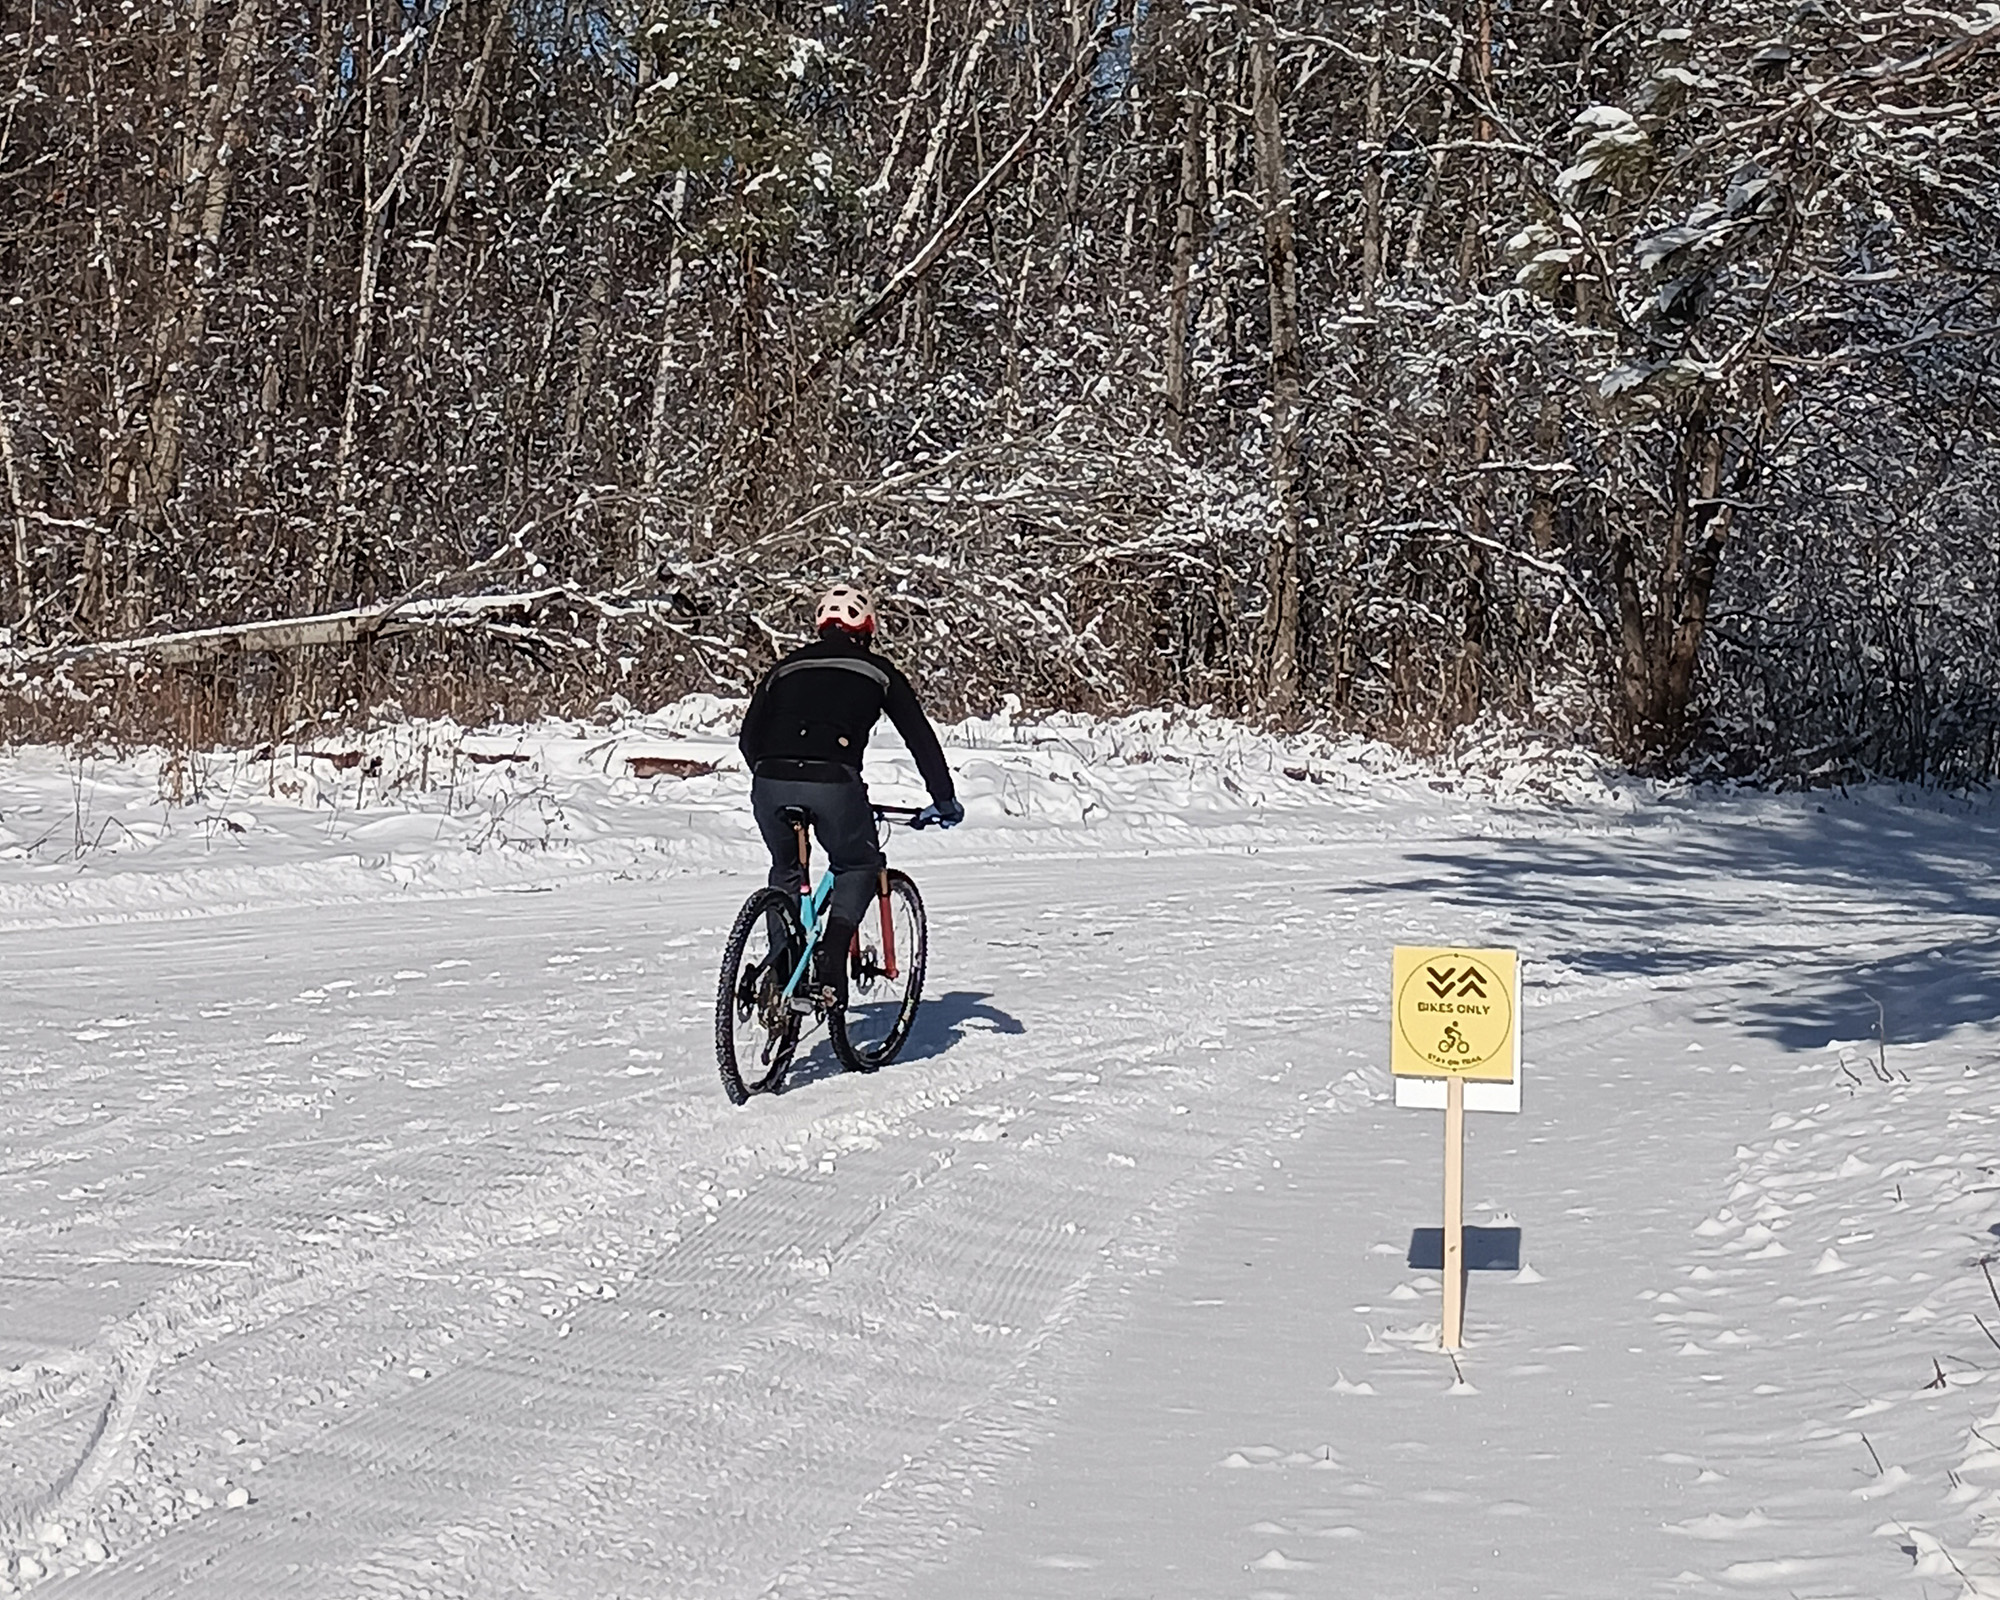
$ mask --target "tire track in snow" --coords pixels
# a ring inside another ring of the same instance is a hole
[[[655,1396],[646,1430],[624,1429],[592,1450],[583,1481],[552,1478],[541,1495],[512,1501],[504,1524],[487,1524],[474,1548],[503,1554],[499,1567],[469,1575],[475,1592],[518,1575],[522,1546],[561,1553],[535,1564],[543,1580],[606,1593],[631,1580],[628,1550],[641,1527],[670,1540],[667,1569],[679,1595],[760,1593],[776,1559],[817,1524],[810,1512],[831,1485],[868,1484],[884,1459],[912,1460],[968,1409],[967,1396],[1005,1394],[1023,1361],[1065,1333],[1085,1289],[1103,1272],[1104,1232],[1132,1203],[1124,1184],[1078,1185],[1076,1167],[1045,1167],[1026,1145],[1008,1181],[989,1180],[983,1207],[962,1187],[920,1189],[917,1203],[891,1211],[814,1291],[789,1298],[735,1340],[722,1363]],[[1124,1107],[1110,1105],[1059,1130],[1066,1141],[1119,1132]],[[400,1544],[395,1567],[437,1575],[445,1555]],[[939,1327],[911,1350],[910,1307],[930,1311]],[[1207,1135],[1184,1139],[1183,1162],[1211,1151]],[[662,1500],[647,1482],[702,1486]],[[1052,1207],[1086,1219],[1075,1231],[1051,1220]],[[965,1270],[968,1258],[990,1261],[999,1269],[982,1278]],[[946,1307],[940,1297],[964,1298],[969,1282],[981,1288],[973,1303]],[[879,1333],[901,1323],[906,1337],[885,1344]]]
[[[923,1575],[968,1529],[966,1502],[1016,1469],[1047,1429],[1044,1408],[1094,1361],[1093,1349],[1116,1338],[1128,1281],[1168,1255],[1190,1212],[1278,1142],[1300,1137],[1306,1119],[1317,1111],[1352,1112],[1376,1097],[1364,1073],[1352,1072],[1313,1099],[1302,1094],[1283,1112],[1255,1114],[1234,1098],[1214,1108],[1223,1149],[1202,1140],[1176,1176],[1100,1243],[1089,1271],[1070,1286],[1059,1309],[1024,1347],[1004,1382],[993,1384],[933,1439],[931,1449],[905,1463],[870,1494],[854,1524],[838,1531],[770,1581],[761,1596],[834,1600],[860,1593],[890,1595],[906,1584],[920,1594]]]
[[[689,1378],[642,1398],[650,1424],[634,1454],[629,1422],[621,1418],[619,1451],[586,1427],[608,1393],[632,1399],[633,1374],[645,1375],[651,1358],[643,1351],[615,1347],[596,1357],[596,1375],[580,1375],[576,1364],[588,1326],[580,1318],[564,1388],[580,1383],[571,1406],[527,1452],[550,1487],[545,1495],[516,1495],[504,1520],[480,1521],[480,1509],[509,1499],[506,1486],[467,1480],[449,1505],[426,1506],[420,1517],[406,1500],[398,1506],[401,1519],[479,1533],[464,1550],[490,1552],[495,1583],[519,1567],[525,1549],[523,1529],[542,1529],[540,1544],[556,1544],[579,1521],[579,1508],[621,1507],[618,1517],[584,1517],[591,1537],[567,1546],[563,1562],[549,1569],[552,1582],[571,1565],[625,1545],[615,1526],[634,1506],[647,1507],[642,1526],[687,1524],[643,1491],[649,1483],[745,1482],[752,1503],[768,1509],[744,1544],[742,1520],[696,1502],[691,1525],[707,1534],[725,1528],[737,1542],[724,1549],[685,1538],[670,1560],[670,1570],[713,1572],[716,1593],[734,1593],[726,1573],[753,1584],[774,1558],[773,1542],[799,1518],[797,1502],[773,1495],[770,1480],[850,1481],[881,1456],[881,1427],[901,1426],[900,1442],[919,1445],[962,1400],[969,1372],[946,1367],[914,1380],[901,1358],[888,1359],[869,1330],[896,1323],[896,1306],[881,1299],[878,1285],[906,1277],[911,1240],[939,1237],[938,1220],[963,1204],[963,1194],[937,1192],[934,1205],[884,1207],[870,1199],[859,1219],[840,1217],[848,1232],[828,1243],[841,1254],[824,1282],[804,1294],[776,1294],[758,1319],[744,1323],[740,1306],[710,1309],[708,1349],[681,1352],[675,1366]],[[369,1506],[382,1503],[379,1481],[355,1504],[356,1466],[379,1473],[386,1459],[381,1453],[317,1452],[314,1459],[332,1464],[325,1475],[315,1471],[297,1501],[339,1509],[259,1551],[183,1552],[173,1564],[182,1573],[225,1565],[238,1580],[286,1580],[285,1568],[304,1555],[307,1571],[341,1571],[337,1547],[351,1549]],[[966,1327],[1001,1355],[1000,1372],[1015,1358],[992,1330],[1000,1317],[1033,1324],[1020,1305],[1065,1304],[1094,1248],[1095,1227],[1073,1234],[1018,1227],[996,1246],[1001,1259],[1019,1263],[996,1275],[994,1306],[960,1311]],[[680,1283],[664,1297],[686,1307],[691,1299],[736,1294],[729,1266],[743,1259],[744,1246],[789,1219],[796,1238],[798,1219],[782,1206],[740,1234],[718,1223],[702,1230],[720,1272],[677,1253],[664,1259]],[[441,1448],[470,1434],[481,1439],[480,1456],[519,1462],[524,1451],[464,1426],[468,1419],[506,1417],[514,1396],[502,1389],[469,1388],[449,1410],[454,1422],[437,1430]],[[370,1572],[417,1572],[435,1580],[452,1556],[429,1534],[360,1558]],[[387,1420],[389,1449],[406,1448],[402,1461],[412,1474],[435,1473],[438,1449],[407,1450],[412,1404],[433,1408],[448,1391],[428,1386]],[[704,1437],[709,1453],[678,1470],[666,1471],[675,1443]],[[996,1252],[991,1218],[975,1219],[966,1248],[984,1256]],[[561,1469],[545,1447],[555,1439],[573,1439],[582,1453],[571,1469]],[[813,1403],[800,1421],[801,1387],[783,1376],[799,1365],[810,1368]],[[864,1405],[880,1420],[858,1440],[842,1421]],[[947,1250],[935,1281],[946,1288],[965,1275],[958,1256]],[[1131,1199],[1127,1193],[1114,1202],[1090,1196],[1086,1216],[1117,1210]],[[617,1309],[642,1310],[648,1297],[637,1286],[620,1297]],[[781,1415],[752,1421],[773,1392],[786,1400]],[[792,1462],[774,1460],[769,1441],[791,1440]],[[157,1593],[152,1577],[132,1588],[116,1584],[103,1592]],[[881,1188],[873,1163],[859,1175],[870,1196]],[[1074,1208],[1082,1198],[1072,1182],[1053,1197]],[[720,1433],[689,1428],[703,1416],[720,1417]],[[944,1411],[923,1408],[923,1395],[946,1396]],[[1106,1104],[1087,1120],[1100,1123],[1121,1109]],[[930,1186],[918,1180],[904,1192],[919,1202]],[[1052,1244],[1067,1247],[1068,1260],[1049,1265]],[[849,1454],[832,1452],[826,1442],[845,1437]],[[275,1486],[268,1474],[259,1486],[270,1504]],[[1062,1317],[1043,1312],[1042,1324],[1059,1328]],[[599,1322],[615,1308],[587,1308]],[[529,1382],[533,1369],[523,1368],[513,1381]],[[751,1568],[739,1572],[747,1548]],[[1057,1131],[1075,1138],[1074,1124]],[[908,1421],[913,1402],[921,1420]],[[767,1441],[745,1451],[748,1439]],[[901,1400],[885,1407],[884,1393]]]
[[[247,1262],[234,1271],[186,1279],[150,1299],[140,1316],[110,1331],[99,1342],[100,1351],[132,1336],[141,1325],[168,1344],[174,1360],[203,1349],[206,1328],[241,1346],[247,1334],[293,1319],[312,1306],[338,1306],[366,1293],[372,1285],[460,1267],[469,1256],[517,1232],[565,1201],[571,1210],[588,1209],[594,1189],[620,1188],[621,1176],[604,1161],[581,1161],[575,1149],[540,1180],[518,1185],[506,1199],[464,1206],[447,1185],[465,1186],[463,1170],[436,1171],[425,1153],[416,1158],[433,1201],[431,1218],[451,1224],[445,1234],[425,1237],[413,1232],[387,1241],[331,1238],[329,1228],[343,1219],[340,1210],[298,1211],[284,1221],[300,1236],[324,1241],[303,1254],[294,1250]],[[656,1126],[644,1140],[627,1139],[621,1157],[625,1168],[724,1167],[732,1153],[767,1160],[782,1137],[839,1135],[845,1122],[885,1126],[909,1106],[927,1104],[954,1090],[933,1080],[908,1086],[900,1096],[844,1116],[796,1117],[747,1137],[743,1121],[704,1100],[693,1121],[706,1122],[703,1130]],[[984,1072],[956,1073],[962,1091],[1005,1067],[992,1062]],[[474,1173],[475,1183],[491,1170],[490,1163]],[[690,1195],[669,1196],[685,1206]]]
[[[44,1457],[45,1485],[0,1506],[0,1541],[26,1543],[40,1526],[73,1517],[102,1490],[132,1434],[157,1361],[153,1347],[142,1340],[107,1358],[90,1359],[40,1373],[19,1404],[0,1404],[0,1417],[11,1431],[30,1433],[43,1417],[81,1414],[93,1419],[74,1453],[55,1458],[65,1464],[50,1469]],[[33,1483],[33,1460],[21,1463]]]
[[[1017,1361],[1024,1341],[1060,1329],[1104,1231],[1152,1181],[1111,1165],[1104,1183],[1078,1184],[1073,1153],[1097,1130],[1091,1158],[1129,1154],[1136,1111],[1166,1116],[1162,1095],[1193,1093],[1142,1062],[1171,1048],[1195,1052],[1194,1078],[1212,1078],[1215,1021],[1257,1003],[1239,984],[1173,995],[1159,1013],[1057,1052],[971,1034],[943,1062],[867,1080],[834,1079],[740,1115],[709,1099],[655,1105],[646,1128],[585,1136],[561,1128],[527,1139],[501,1128],[454,1152],[441,1141],[386,1159],[343,1152],[342,1195],[368,1199],[371,1184],[423,1194],[383,1236],[340,1234],[347,1208],[291,1206],[285,1225],[308,1241],[176,1284],[149,1299],[143,1315],[160,1339],[160,1392],[111,1542],[130,1550],[151,1488],[239,1462],[212,1439],[229,1418],[272,1463],[250,1512],[203,1513],[81,1581],[91,1593],[158,1593],[200,1573],[297,1586],[292,1564],[388,1586],[480,1565],[497,1581],[524,1562],[523,1526],[578,1560],[646,1538],[601,1512],[580,1544],[564,1537],[609,1471],[623,1471],[609,1505],[652,1504],[665,1446],[691,1436],[710,1441],[671,1481],[783,1482],[788,1472],[745,1440],[786,1436],[823,1471],[864,1482],[889,1438],[919,1446]],[[1062,1163],[1053,1190],[1020,1181],[1016,1198],[1082,1215],[1074,1235],[972,1209],[928,1281],[943,1289],[966,1278],[970,1259],[994,1262],[989,1299],[913,1320],[906,1297],[881,1287],[914,1283],[905,1264],[967,1205],[967,1155]],[[616,1262],[635,1275],[617,1301],[565,1307],[575,1333],[464,1304],[536,1259],[562,1280]],[[445,1369],[414,1387],[367,1371],[370,1340],[400,1331],[410,1357]],[[917,1328],[960,1365],[886,1370],[875,1346],[885,1325],[905,1344]],[[785,1514],[748,1545],[746,1583],[774,1569],[773,1527],[804,1527],[806,1545],[825,1535],[796,1500],[773,1501]],[[416,1330],[436,1317],[454,1318],[452,1346],[494,1352],[478,1362],[431,1352]],[[1111,1056],[1143,1063],[1133,1087],[1085,1085],[1082,1070]],[[242,1389],[245,1372],[308,1396],[283,1416]],[[646,1237],[672,1224],[684,1240],[634,1269]],[[842,1146],[836,1185],[808,1170],[818,1149]],[[642,1324],[673,1310],[677,1343],[663,1351]],[[529,1168],[508,1188],[472,1197],[497,1168]],[[689,1417],[738,1418],[718,1435],[688,1434]],[[540,1462],[548,1493],[516,1483],[523,1461]],[[741,1187],[707,1223],[701,1196]],[[776,1392],[790,1407],[751,1427]],[[623,1454],[601,1438],[612,1409]],[[960,1109],[973,1096],[999,1097],[995,1108]],[[499,1522],[479,1520],[496,1503],[513,1507]],[[844,1398],[806,1407],[805,1392]],[[784,1415],[813,1420],[785,1434]],[[1151,1166],[1171,1141],[1137,1157]],[[737,1559],[712,1551],[718,1574]],[[707,1088],[706,1060],[688,1070]],[[819,1208],[801,1219],[802,1190]],[[663,1355],[678,1378],[659,1382]]]

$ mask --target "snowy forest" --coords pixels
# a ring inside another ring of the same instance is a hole
[[[509,717],[745,687],[805,627],[816,588],[852,576],[878,588],[889,647],[939,711],[1185,705],[1438,747],[1469,726],[1543,726],[1648,767],[1834,782],[1874,772],[1957,785],[2000,772],[2000,6],[1829,0],[1463,0],[1366,6],[1323,0],[660,0],[0,0],[0,610],[9,737],[268,739],[321,716]]]

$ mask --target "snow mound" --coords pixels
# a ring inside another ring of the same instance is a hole
[[[733,741],[744,703],[702,693],[641,715],[619,707],[604,724],[558,721],[470,729],[448,721],[405,721],[360,734],[304,731],[284,743],[200,752],[143,749],[112,756],[26,746],[0,759],[0,926],[142,914],[171,916],[284,902],[335,903],[387,893],[463,893],[527,887],[580,875],[753,869],[761,854],[745,803],[748,779]],[[1507,806],[1629,808],[1640,791],[1584,752],[1489,738],[1443,766],[1425,766],[1377,742],[1311,733],[1280,735],[1200,711],[1148,711],[1110,719],[1065,713],[1025,719],[1012,707],[940,729],[969,817],[949,847],[957,854],[1033,848],[1098,852],[1239,846],[1247,850],[1394,834],[1416,817],[1486,833],[1509,830]],[[921,803],[925,796],[913,762],[885,722],[867,763],[872,792],[886,803]],[[898,848],[939,849],[935,838],[897,840]]]

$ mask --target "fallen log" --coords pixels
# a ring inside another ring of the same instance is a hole
[[[715,763],[686,758],[638,755],[627,758],[628,768],[634,779],[647,780],[663,777],[684,778],[709,775],[718,770]]]
[[[533,591],[474,596],[395,601],[321,614],[223,625],[119,640],[52,646],[16,653],[13,665],[26,669],[143,658],[167,665],[185,665],[232,654],[285,651],[345,645],[428,630],[504,629],[515,638],[520,632],[499,621],[507,613],[536,610],[559,599],[578,602],[600,611],[629,609],[617,603],[558,586]]]

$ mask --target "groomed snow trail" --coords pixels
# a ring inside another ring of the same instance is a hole
[[[9,1434],[31,1446],[14,1498],[17,1525],[83,1523],[122,1559],[87,1578],[107,1594],[158,1594],[224,1574],[238,1592],[399,1592],[514,1583],[608,1593],[670,1581],[676,1594],[749,1594],[836,1532],[843,1493],[858,1508],[1063,1325],[1165,1181],[1196,1184],[1212,1154],[1256,1133],[1273,1109],[1231,1093],[1232,1024],[1312,1014],[1279,978],[1199,970],[1205,937],[1180,865],[1129,862],[1115,899],[1078,892],[1074,862],[932,890],[937,985],[905,1060],[874,1079],[829,1075],[823,1046],[789,1094],[737,1112],[721,1099],[706,1040],[715,946],[745,883],[637,883],[478,900],[245,914],[202,925],[99,927],[56,946],[42,934],[10,936],[9,962],[47,1007],[12,1049],[38,1063],[15,1123],[9,1225]],[[1152,907],[1180,917],[1146,932]]]
[[[100,919],[138,890],[22,901],[0,943],[13,1023],[0,1052],[0,1523],[10,1587],[84,1595],[1208,1596],[2000,1593],[1981,1539],[2000,1506],[1985,1373],[2000,1369],[2000,1307],[1978,1265],[2000,1219],[1987,1095],[1999,1009],[1992,818],[1928,798],[1676,800],[1535,811],[1365,784],[1278,811],[1184,771],[1182,803],[1089,848],[1089,806],[1046,835],[1006,821],[1034,774],[987,749],[967,830],[893,845],[932,909],[931,993],[904,1059],[872,1078],[836,1073],[821,1041],[786,1095],[732,1109],[716,1083],[708,1028],[718,942],[752,875],[594,847],[579,871],[496,869],[356,897],[356,868],[267,870],[325,898],[205,908],[194,869],[174,921]],[[1389,945],[1441,937],[1520,944],[1530,962],[1527,1113],[1472,1121],[1472,1220],[1520,1225],[1530,1272],[1474,1277],[1463,1384],[1435,1348],[1436,1278],[1403,1263],[1411,1228],[1435,1225],[1438,1118],[1390,1108],[1381,1058]],[[1153,765],[1086,774],[1099,793],[1158,796]],[[711,833],[753,859],[719,776]],[[1886,1082],[1876,1066],[1871,993],[1890,1016]]]

